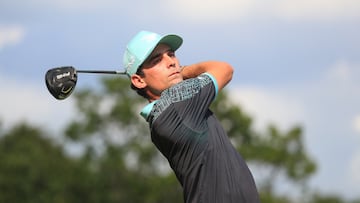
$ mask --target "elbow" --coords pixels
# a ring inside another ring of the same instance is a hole
[[[235,69],[231,66],[232,65],[228,63],[224,63],[226,74],[228,77],[228,81],[231,81],[233,76],[234,70]]]

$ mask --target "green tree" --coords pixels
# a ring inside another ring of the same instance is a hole
[[[151,142],[147,125],[143,118],[139,116],[139,109],[145,104],[145,100],[138,96],[134,91],[130,90],[130,85],[128,80],[119,78],[113,79],[105,78],[102,80],[104,88],[98,91],[90,90],[81,91],[75,95],[79,112],[77,119],[70,124],[65,131],[68,143],[75,142],[82,144],[85,149],[83,159],[89,161],[93,171],[97,176],[98,185],[101,185],[101,191],[108,194],[102,202],[137,202],[142,203],[161,202],[183,202],[182,197],[181,189],[176,180],[175,176],[168,172],[168,166],[166,161],[157,151]],[[160,170],[165,167],[167,171]]]
[[[15,202],[44,203],[51,202],[55,203],[72,202],[93,202],[95,188],[93,188],[92,180],[89,171],[76,161],[65,156],[61,147],[56,145],[49,139],[44,137],[44,133],[40,129],[23,124],[18,124],[12,128],[9,132],[2,132],[0,136],[0,202]]]

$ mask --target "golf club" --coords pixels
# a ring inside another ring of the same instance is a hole
[[[109,74],[119,74],[123,75],[127,74],[124,72],[118,71],[114,71],[92,70],[77,70],[72,66],[61,66],[63,67],[58,67],[50,69],[46,72],[45,77],[45,81],[47,88],[49,91],[56,99],[61,100],[65,99],[70,96],[74,89],[77,81],[77,73],[86,73]]]

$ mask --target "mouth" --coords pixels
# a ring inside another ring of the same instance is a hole
[[[176,72],[174,72],[169,75],[169,77],[179,74],[181,73],[178,71]]]

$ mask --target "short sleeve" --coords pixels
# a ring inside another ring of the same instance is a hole
[[[170,106],[175,107],[176,111],[180,116],[188,119],[193,116],[197,120],[202,118],[217,95],[218,87],[217,83],[215,79],[212,75],[208,73],[204,73],[195,78],[188,79],[181,82],[163,91],[159,100],[149,105],[144,109],[142,113],[147,112],[144,116],[150,124],[156,120],[159,115],[163,112]],[[152,109],[149,112],[149,106]]]

